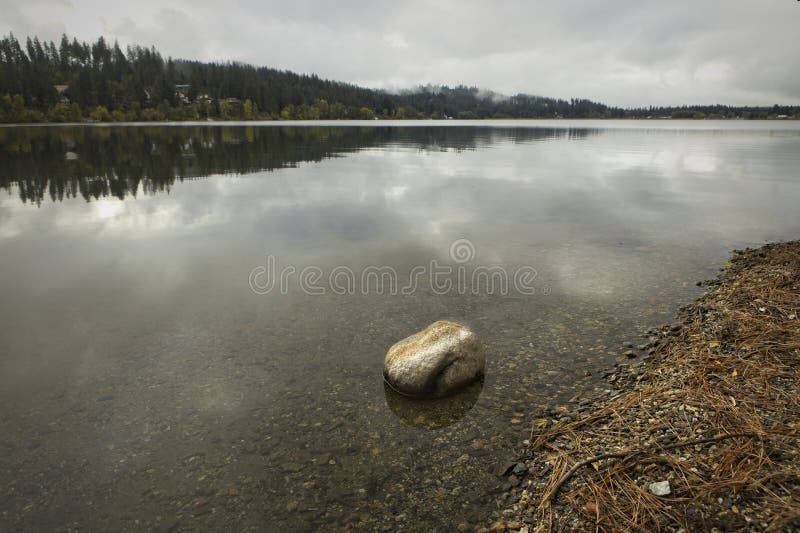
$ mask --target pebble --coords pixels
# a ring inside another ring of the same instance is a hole
[[[648,488],[649,492],[657,496],[666,496],[671,494],[671,488],[669,480],[663,480],[665,481],[654,482],[650,484]]]
[[[290,462],[284,462],[281,466],[284,471],[289,472],[297,472],[303,469],[304,465],[298,463]]]
[[[490,526],[489,531],[491,533],[502,533],[506,531],[506,526],[504,522],[502,521],[496,521]]]
[[[504,476],[510,472],[516,467],[517,463],[513,462],[509,463],[507,462],[505,463],[500,463],[493,469],[493,473],[498,476]]]

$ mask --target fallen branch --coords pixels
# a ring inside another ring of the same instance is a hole
[[[719,441],[732,438],[743,437],[761,437],[756,433],[735,433],[677,443],[665,446],[654,446],[621,452],[617,452],[601,454],[579,462],[572,466],[556,483],[546,496],[542,499],[542,505],[552,502],[557,495],[563,485],[581,468],[590,464],[606,459],[627,458],[654,451],[663,451],[683,447]]]

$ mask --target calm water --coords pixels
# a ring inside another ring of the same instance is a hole
[[[0,530],[71,529],[265,528],[269,530],[447,528],[462,522],[481,524],[495,504],[493,465],[514,457],[537,410],[558,405],[600,386],[598,372],[616,361],[624,341],[634,341],[649,327],[671,320],[678,307],[700,294],[694,282],[715,275],[731,248],[800,236],[800,124],[771,122],[548,122],[303,125],[230,125],[0,128]],[[392,343],[442,317],[467,322],[483,337],[489,357],[484,387],[444,404],[422,405],[387,396],[381,378],[382,359]],[[473,272],[484,266],[508,274],[509,290],[471,284]],[[381,285],[361,282],[370,265],[394,274]],[[522,267],[536,273],[521,292],[511,278]],[[433,283],[431,262],[448,273],[449,290]],[[270,261],[287,279],[267,293]],[[321,276],[299,281],[303,269]]]

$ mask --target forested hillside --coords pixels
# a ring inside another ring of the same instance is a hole
[[[237,63],[206,63],[195,61],[166,59],[154,48],[130,46],[124,50],[116,43],[110,44],[102,37],[90,44],[63,36],[58,44],[28,37],[23,45],[13,34],[0,39],[0,122],[152,121],[163,120],[242,119],[364,119],[445,118],[468,119],[497,118],[631,118],[654,117],[694,118],[786,118],[800,115],[799,107],[757,107],[699,106],[675,108],[621,109],[583,99],[556,99],[522,94],[509,97],[471,87],[424,86],[397,94],[280,70]]]

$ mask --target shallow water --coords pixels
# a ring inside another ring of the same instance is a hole
[[[617,362],[623,343],[672,318],[678,307],[700,294],[694,282],[714,276],[732,248],[800,236],[800,124],[779,122],[583,121],[436,123],[399,124],[231,125],[0,128],[0,529],[262,528],[298,530],[341,527],[441,529],[463,522],[480,523],[493,507],[494,465],[515,456],[537,411],[600,388],[599,371]],[[383,357],[390,344],[443,317],[467,323],[483,337],[488,356],[486,381],[450,404],[422,405],[389,396],[380,377]]]

